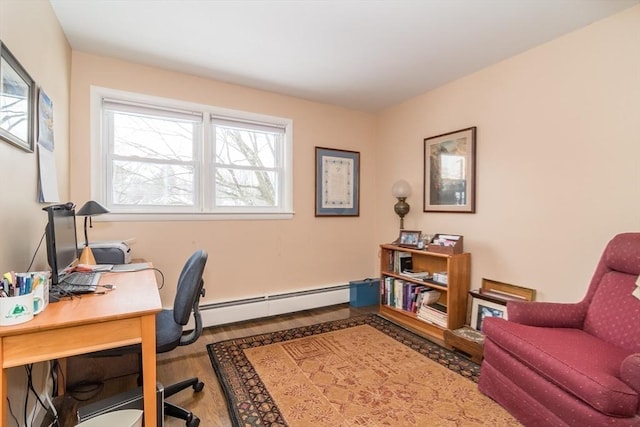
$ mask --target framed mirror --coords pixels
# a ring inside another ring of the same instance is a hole
[[[450,212],[475,213],[475,162],[476,140],[476,126],[424,139],[424,212]]]
[[[36,90],[34,81],[2,42],[0,42],[0,139],[10,143],[28,152],[34,152],[35,126],[35,96]]]

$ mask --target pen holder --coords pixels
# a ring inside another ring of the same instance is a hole
[[[32,319],[34,314],[34,297],[33,292],[29,294],[12,297],[4,297],[0,298],[0,326],[5,326],[14,325],[26,322]],[[40,306],[42,306],[42,301],[40,301]]]

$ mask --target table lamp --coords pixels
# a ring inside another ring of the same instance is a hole
[[[92,222],[91,217],[109,212],[110,211],[97,202],[92,200],[85,203],[76,213],[77,216],[84,216],[84,226],[85,246],[82,251],[79,261],[80,264],[95,265],[96,263],[94,256],[90,247],[89,246],[87,230],[87,222],[89,219],[89,227],[92,228]]]
[[[410,210],[410,205],[406,203],[406,199],[411,193],[411,186],[406,180],[402,179],[394,183],[392,187],[392,195],[398,199],[398,202],[394,206],[395,213],[400,217],[400,230],[404,229],[404,222],[403,224],[404,217]]]

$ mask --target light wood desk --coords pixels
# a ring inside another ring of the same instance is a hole
[[[0,378],[2,386],[0,393],[0,414],[3,427],[7,425],[7,377],[5,369],[18,366],[134,344],[141,343],[142,348],[145,427],[156,427],[156,361],[155,314],[161,310],[161,302],[153,269],[135,272],[117,273],[103,273],[100,283],[116,285],[116,289],[103,295],[86,295],[49,304],[45,310],[26,323],[0,327]]]

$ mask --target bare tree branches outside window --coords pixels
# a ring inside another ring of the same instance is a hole
[[[108,142],[107,187],[109,191],[107,205],[116,211],[120,208],[174,208],[197,212],[214,211],[218,208],[272,208],[280,206],[284,172],[285,128],[281,125],[260,124],[227,119],[221,120],[203,113],[198,114],[177,112],[127,105],[121,107],[112,101],[103,110],[103,138]]]

